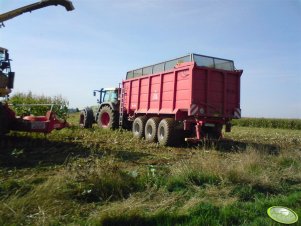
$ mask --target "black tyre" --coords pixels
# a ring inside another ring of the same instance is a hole
[[[92,126],[94,122],[94,118],[93,111],[92,109],[87,107],[83,110],[82,110],[80,114],[80,118],[79,123],[80,127],[85,128],[92,128]]]
[[[118,116],[117,112],[113,111],[109,106],[104,106],[99,110],[97,122],[99,127],[103,128],[104,129],[114,129],[118,128]]]
[[[145,127],[145,140],[149,142],[157,142],[157,133],[159,124],[161,119],[158,117],[153,117],[147,120]]]
[[[175,130],[174,125],[175,127],[175,123],[174,119],[170,118],[168,118],[161,120],[161,122],[159,124],[157,134],[159,144],[165,146],[169,146],[174,145],[175,141]]]
[[[144,131],[145,126],[147,119],[147,117],[145,116],[141,116],[137,117],[134,121],[132,125],[132,129],[133,135],[135,138],[139,138],[139,139],[143,138],[145,134]]]

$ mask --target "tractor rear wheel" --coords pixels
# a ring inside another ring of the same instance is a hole
[[[104,129],[116,129],[118,126],[118,117],[117,119],[118,114],[108,106],[104,106],[99,110],[98,119],[98,126]]]
[[[135,138],[139,138],[139,139],[143,138],[145,134],[144,131],[145,126],[147,119],[147,117],[145,116],[141,116],[137,117],[134,121],[132,125],[132,129],[133,135]]]
[[[157,142],[157,134],[158,126],[159,124],[161,119],[158,117],[153,117],[147,120],[145,127],[145,140],[149,142]]]
[[[166,118],[162,120],[161,121],[159,124],[157,134],[159,144],[165,146],[169,146],[174,144],[175,142],[175,137],[173,136],[177,135],[175,133],[175,120],[171,118]]]
[[[93,111],[92,109],[87,107],[83,110],[82,110],[80,114],[80,118],[79,123],[80,127],[85,128],[92,128],[92,126],[94,122],[94,118]]]

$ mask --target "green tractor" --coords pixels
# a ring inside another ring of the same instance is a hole
[[[119,98],[120,88],[103,88],[99,90],[94,90],[93,94],[96,96],[99,92],[99,99],[96,101],[99,105],[95,112],[91,107],[87,107],[81,111],[80,115],[80,119],[79,123],[81,127],[86,128],[91,128],[94,123],[97,123],[99,127],[106,129],[114,129],[118,128],[119,124],[119,111],[120,103]]]

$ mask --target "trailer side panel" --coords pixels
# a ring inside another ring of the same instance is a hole
[[[123,87],[125,91],[125,95],[124,108],[129,115],[140,114],[156,114],[175,115],[179,112],[187,112],[187,116],[202,118],[202,117],[223,118],[234,118],[234,112],[240,108],[240,76],[243,71],[229,71],[205,67],[199,67],[193,62],[177,65],[173,70],[166,71],[158,74],[148,75],[130,79],[123,81]]]

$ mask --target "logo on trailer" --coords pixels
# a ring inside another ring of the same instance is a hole
[[[34,130],[44,130],[46,127],[46,122],[34,121],[32,121],[31,124],[31,129]]]
[[[153,95],[152,100],[158,100],[158,95],[157,90],[154,90],[154,91]]]

